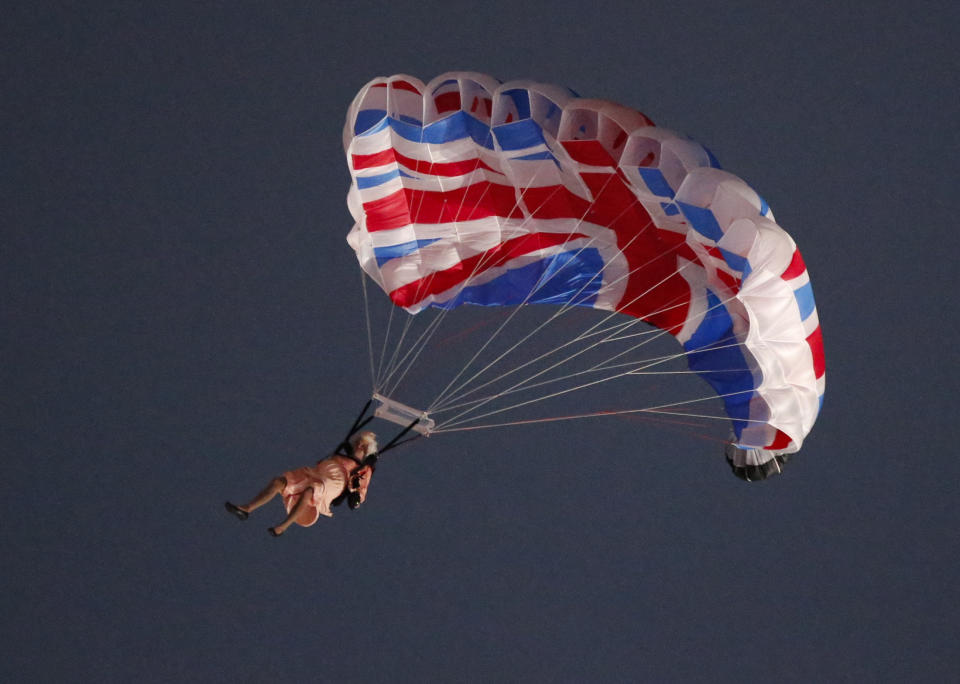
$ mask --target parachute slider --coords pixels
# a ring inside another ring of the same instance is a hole
[[[435,427],[435,421],[428,417],[427,412],[416,409],[374,392],[372,399],[378,403],[373,414],[377,417],[403,426],[408,426],[415,421],[418,421],[410,428],[427,437]]]

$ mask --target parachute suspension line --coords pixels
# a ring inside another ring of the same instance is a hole
[[[525,379],[508,389],[491,396],[485,401],[480,403],[476,401],[466,402],[460,406],[472,403],[478,404],[472,409],[468,409],[447,422],[451,422],[488,402],[507,394],[560,381],[590,372],[601,370],[611,370],[618,367],[634,367],[629,371],[606,377],[600,380],[580,387],[589,386],[628,375],[653,374],[659,374],[659,372],[645,373],[639,372],[656,365],[686,356],[688,351],[680,352],[676,354],[653,358],[645,361],[624,363],[611,366],[607,365],[611,360],[642,346],[644,342],[595,365],[590,369],[530,385],[529,381],[542,374],[570,360],[584,351],[577,352],[540,373],[536,374]],[[742,346],[742,342],[710,348],[719,349],[737,347]],[[664,374],[696,374],[696,371],[668,371]],[[656,337],[666,334],[666,330],[658,330]],[[715,306],[723,306],[729,299]],[[453,407],[447,407],[436,412],[441,412]],[[711,398],[715,395],[710,395],[706,398]]]
[[[457,380],[470,366],[483,351],[489,345],[514,317],[520,308],[517,305],[508,316],[471,358],[438,395],[431,404],[431,407],[437,404],[445,394]],[[528,215],[521,224],[521,228],[534,218]],[[479,267],[479,262],[477,268],[464,282],[464,288],[476,272]],[[553,196],[553,194],[559,191],[558,187],[549,194],[547,199]],[[515,204],[515,208],[519,206],[519,198]],[[568,237],[564,243],[565,245],[569,238]],[[532,295],[528,294],[527,298]]]
[[[441,323],[449,313],[452,307],[443,307],[442,311],[431,323],[435,323],[434,327],[426,338],[422,335],[414,345],[422,344],[398,379],[391,388],[390,392],[395,392],[403,379],[415,363],[421,352],[425,349]],[[462,280],[456,293],[453,298],[458,297],[484,265],[496,255],[490,254],[484,254],[477,261],[470,275]],[[421,293],[432,284],[438,272],[434,272],[419,284],[415,300],[419,302]],[[492,186],[488,184],[476,201],[480,202]],[[463,210],[463,204],[457,207],[458,214],[453,221],[455,227],[459,221],[459,212]],[[528,216],[521,224],[521,228],[533,218]],[[514,209],[519,208],[519,197],[514,204]],[[393,368],[389,374],[393,374],[399,368]],[[535,180],[540,171],[534,174],[533,180]],[[559,190],[559,188],[552,192],[550,196]],[[410,356],[408,351],[404,358]]]
[[[425,338],[423,333],[408,353],[403,358],[408,358],[410,353],[418,344],[422,344],[389,392],[395,391],[427,345],[441,323],[449,313],[450,308],[443,308],[439,315],[435,317],[427,327],[430,332]],[[415,301],[419,302],[424,288],[428,288],[437,275],[436,271],[428,277],[422,280],[417,290]],[[472,277],[482,266],[485,262],[486,257],[482,257],[475,265],[472,273],[461,284],[457,294],[463,290]],[[457,207],[458,216],[453,219],[455,227],[459,220],[459,212],[463,209],[462,205]],[[491,186],[486,186],[477,201],[481,201]],[[390,372],[391,376],[399,367],[399,363],[396,368],[392,368]]]
[[[656,328],[655,330],[646,330],[621,336],[608,337],[603,342],[618,342],[637,337],[643,337],[648,336],[657,332]],[[656,313],[662,313],[675,308],[684,305],[682,304],[666,308]]]
[[[443,319],[442,314],[434,317],[417,340],[406,353],[396,368],[391,371],[391,375],[399,371],[410,354],[416,351],[413,357],[406,366],[400,375],[390,387],[386,389],[386,396],[391,396],[397,389],[417,360],[438,328]],[[420,342],[426,335],[426,338],[422,344]],[[391,376],[388,376],[386,380],[388,382]]]
[[[411,326],[412,318],[407,320],[407,322],[404,326],[403,331],[401,334],[400,340],[396,346],[389,362],[386,368],[381,368],[381,380],[379,384],[382,386],[386,383],[387,379],[393,375],[399,368],[400,365],[409,357],[411,352],[419,345],[422,339],[424,343],[423,346],[419,348],[411,362],[408,366],[403,372],[398,379],[392,386],[391,391],[393,391],[400,383],[410,369],[425,347],[430,338],[431,338],[438,328],[440,322],[444,319],[445,315],[449,313],[449,309],[445,308],[441,314],[430,323],[425,331],[421,335],[411,348],[400,358],[400,363],[396,363],[399,356],[402,345],[409,331]],[[551,274],[545,273],[541,275],[539,282],[537,284],[531,291],[520,305],[526,304],[533,294],[544,286],[550,279],[559,274],[560,270],[567,264],[565,264],[559,269]],[[607,331],[620,330],[624,330],[637,321],[633,321],[625,325],[619,324],[614,325],[607,329]],[[579,375],[585,372],[590,372],[598,369],[606,363],[618,357],[616,356],[603,362],[596,367],[590,371],[584,371],[580,373],[576,373],[572,375]],[[572,308],[571,304],[568,303],[563,305],[563,308],[553,317],[550,319],[556,318],[559,314],[563,313],[565,309]],[[484,263],[484,259],[480,259],[474,269],[474,275]],[[600,342],[613,341],[624,338],[618,338],[614,336],[609,336]],[[597,277],[596,274],[593,278],[578,291],[577,296]],[[511,319],[513,314],[511,315],[491,338],[495,336],[499,330],[502,330]],[[595,238],[591,238],[587,245],[582,246],[579,251],[582,251],[587,248],[593,242]],[[461,291],[470,281],[470,276],[464,280],[461,286]],[[632,238],[631,241],[637,237],[638,237],[640,233],[651,225],[649,222],[641,231],[638,231],[637,235]],[[600,334],[606,332],[602,330],[598,333],[587,333],[580,337],[586,337],[591,335]],[[542,383],[538,383],[530,387],[534,387],[543,384],[547,384],[547,382],[553,382],[557,380],[553,380]],[[388,324],[388,331],[387,335],[389,336],[390,324],[392,320],[393,311],[391,311],[391,320]],[[641,365],[636,362],[629,364],[623,364],[635,367]],[[427,284],[430,280],[426,280],[420,283],[421,288]],[[626,208],[621,214],[621,215],[635,206],[631,205]],[[383,359],[386,357],[382,349],[381,356],[381,366]],[[625,248],[629,246],[630,243],[628,243],[620,250],[621,254]],[[520,196],[518,194],[517,204],[516,202],[515,207],[519,205],[520,200]],[[385,351],[387,339],[385,337],[384,346]],[[581,218],[577,225],[583,222],[583,218]],[[645,332],[644,333],[640,333],[640,335],[646,335],[649,333]],[[432,274],[431,279],[436,276],[436,274]],[[607,369],[614,368],[607,365]],[[467,381],[464,385],[469,383],[471,381]],[[639,369],[634,368],[633,372]],[[565,245],[569,238],[564,242]],[[371,357],[372,355],[372,346],[371,348]],[[509,389],[506,393],[510,393]],[[518,389],[513,391],[519,391]],[[483,191],[486,192],[486,189]],[[459,206],[458,209],[459,212]]]
[[[624,320],[615,323],[609,327],[594,331],[582,333],[579,337],[582,339],[610,333],[623,328],[629,324],[631,320]],[[647,334],[651,331],[645,331],[640,334]]]
[[[654,330],[652,335],[646,336],[643,340],[595,365],[594,368],[602,368],[612,361],[617,359],[656,340],[665,335],[669,334],[668,330],[664,329]],[[611,342],[616,338],[612,337],[606,337],[600,341],[600,344]],[[686,355],[686,350],[682,353],[678,354],[675,358]],[[705,311],[704,315],[714,308],[711,307]],[[716,306],[723,306],[727,300]],[[676,307],[672,306],[665,310],[669,310]],[[641,319],[634,319],[637,321],[643,320]]]
[[[645,370],[657,365],[685,357],[687,352],[679,353],[635,361],[609,365],[603,362],[588,369],[582,370],[558,377],[506,390],[493,395],[445,406],[433,412],[433,415],[489,400],[495,399],[503,396],[567,380],[587,374],[613,370],[619,368],[631,368],[631,370],[603,379],[599,382],[615,379],[628,375],[699,375],[703,373],[711,373],[732,372],[739,369],[716,369],[700,371],[682,370],[651,371]],[[739,342],[734,344],[711,348],[718,349],[738,347],[744,344]]]
[[[565,303],[551,317],[522,339],[491,362],[483,369],[461,385],[442,402],[435,402],[435,407],[448,405],[450,401],[455,401],[544,358],[555,352],[590,336],[605,332],[591,332],[620,312],[615,310],[579,335],[565,343],[549,351],[537,358],[527,362],[514,369],[458,395],[455,393],[467,386],[472,381],[549,324],[574,307],[570,303]],[[658,259],[669,254],[679,248],[679,244],[651,259],[603,287],[609,287],[650,265]],[[621,326],[625,329],[635,325],[639,319],[623,323],[616,323],[607,330],[614,329]],[[653,224],[650,222],[618,252],[623,252],[641,232]],[[590,283],[599,274],[595,274],[571,299],[575,299]],[[628,306],[653,290],[655,286],[630,302]],[[680,271],[685,266],[675,271],[662,281],[657,286]]]
[[[378,388],[383,387],[387,379],[392,373],[391,369],[396,358],[401,348],[406,335],[412,323],[412,317],[405,323],[400,339],[395,346],[393,354],[389,363],[385,369],[383,363],[384,354],[381,354],[381,363],[377,385]],[[415,224],[419,217],[425,197],[422,193],[413,212],[412,220]],[[390,329],[395,311],[396,306],[391,306],[390,317],[388,321],[387,331],[384,338],[384,351],[389,339]],[[418,144],[423,145],[424,141],[424,131],[421,126]],[[441,208],[442,215],[448,201],[445,199]],[[422,290],[424,283],[420,283],[422,287],[418,288],[417,297],[419,300],[419,295]],[[427,147],[432,163],[434,157]]]
[[[381,385],[383,370],[384,359],[387,347],[387,343],[390,337],[395,308],[396,307],[391,306],[387,325],[383,340],[377,372],[377,376],[375,385],[375,389],[378,389]]]
[[[572,339],[511,370],[504,373],[475,387],[470,390],[450,399],[454,401],[502,379],[555,353],[581,341],[586,333],[589,333],[620,313],[616,311],[612,311],[579,335]],[[521,382],[522,385],[527,381],[545,373],[570,360],[596,347],[605,340],[601,340],[589,345],[572,355]],[[684,269],[693,262],[688,262],[637,296],[625,306],[629,306]],[[643,321],[639,319],[634,319],[626,324],[622,329],[626,329]],[[546,322],[554,320],[557,313]],[[660,335],[656,335],[650,340],[657,339]],[[648,265],[651,261],[638,268]],[[518,342],[511,350],[520,344]],[[513,389],[515,386],[508,389]]]
[[[515,307],[507,318],[491,335],[487,340],[467,362],[448,384],[436,397],[427,410],[429,412],[433,406],[437,404],[450,389],[453,385],[496,337],[514,317],[522,304],[526,302],[533,293],[530,292],[520,306]],[[460,292],[477,272],[484,259],[481,259],[469,277],[464,280]],[[534,219],[532,215],[524,218],[520,225],[521,228]],[[544,201],[549,200],[559,189],[558,185],[547,197]],[[518,208],[521,197],[518,197],[513,208]],[[538,170],[534,175],[531,181],[535,180],[540,171]],[[563,244],[570,240],[568,235]]]
[[[588,337],[610,333],[612,334],[601,342],[618,342],[637,337],[658,336],[664,331],[662,329],[656,328],[635,333],[628,334],[620,336],[616,329],[624,330],[634,325],[636,319],[631,319],[623,323],[618,323],[609,327],[585,334],[581,337],[584,339]],[[673,310],[686,305],[680,296],[672,298],[668,303],[669,305],[648,314],[648,317],[659,315]],[[647,322],[645,318],[641,322]],[[704,299],[700,297],[697,299]]]
[[[417,346],[431,330],[436,328],[439,322],[436,318],[432,320],[406,353],[397,361],[407,334],[413,325],[414,315],[409,315],[404,325],[400,338],[394,348],[394,352],[386,368],[381,369],[382,378],[379,387],[383,388],[388,397],[393,393],[406,374],[406,370],[388,391],[386,386],[390,379],[399,369],[402,364],[417,347]],[[413,223],[419,218],[425,195],[421,195],[413,212]],[[418,287],[415,299],[419,301],[420,295],[427,283],[423,281]],[[441,214],[446,207],[447,201],[445,198],[441,210]],[[418,351],[411,361],[415,361],[419,355]],[[391,309],[391,316],[393,315],[396,304]],[[428,151],[433,162],[432,153]],[[421,129],[421,144],[423,133]]]
[[[426,348],[443,321],[450,312],[451,308],[443,308],[431,321],[411,347],[395,366],[390,369],[388,377],[398,372],[406,362],[406,366],[392,386],[388,394],[395,392],[402,381],[415,364],[420,355]],[[420,299],[419,295],[437,274],[432,274],[429,279],[425,279],[418,288],[416,300]],[[485,259],[480,259],[474,268],[474,274],[483,264]],[[469,280],[469,276],[460,287],[460,292]],[[409,355],[415,351],[413,358]]]
[[[370,318],[370,312],[369,299],[366,280],[368,276],[364,270],[360,268],[360,274],[364,304],[365,318],[368,346],[369,360],[371,376],[371,382],[373,386],[373,391],[376,391],[376,374],[374,366],[372,332]]]
[[[523,301],[516,305],[511,313],[464,366],[444,389],[437,396],[431,406],[431,407],[436,405],[443,401],[444,397],[456,381],[473,363],[476,359],[510,322],[523,306],[527,304],[532,296],[549,282],[552,278],[557,276],[561,270],[566,267],[568,262],[564,264],[552,274],[548,275],[546,271],[540,275],[537,282],[531,290],[525,297]],[[573,229],[567,232],[560,246],[562,248],[571,241],[575,229],[583,223],[589,208],[577,221]],[[592,237],[574,254],[574,258],[591,245],[597,239],[596,235]],[[559,191],[561,187],[557,186],[543,201],[544,204]],[[519,204],[523,197],[519,190],[516,194],[517,199],[514,206],[515,208],[519,207]],[[534,218],[532,213],[524,219],[521,225],[523,227]],[[614,176],[612,175],[604,183],[598,192],[599,193],[605,189]],[[453,392],[457,391],[463,386],[471,382],[473,377],[456,388]],[[522,343],[522,340],[505,353],[507,354]],[[540,171],[539,169],[534,175],[532,180],[535,180]],[[628,207],[616,217],[618,218],[631,207]],[[575,296],[580,294],[585,287],[590,284],[588,282]],[[561,310],[567,306],[565,303]],[[479,372],[484,372],[485,369]]]
[[[636,409],[608,410],[589,413],[543,418],[530,419],[473,426],[449,427],[439,427],[433,430],[433,434],[496,428],[502,427],[590,418],[641,413],[713,420],[730,421],[730,416],[721,416],[674,411],[667,411],[662,409],[679,405],[685,402],[679,402],[675,404],[668,404],[658,407]],[[767,421],[755,419],[739,418],[736,420],[748,423],[764,423]],[[697,401],[704,401],[715,397],[708,397]],[[731,395],[716,395],[717,398]]]
[[[598,383],[632,374],[638,374],[637,371],[679,358],[685,355],[681,353],[673,355],[660,357],[606,367],[600,367],[596,366],[559,377],[553,378],[530,384],[523,382],[495,394],[446,406],[433,412],[434,415],[473,404],[481,404],[508,395],[563,381],[586,374],[612,370],[616,368],[630,367],[631,371],[622,372],[608,378],[601,379]],[[655,371],[648,374],[660,374]],[[469,412],[465,412],[459,415],[465,415]],[[666,370],[663,374],[671,373]]]
[[[393,353],[387,365],[382,371],[383,375],[379,384],[379,388],[383,388],[392,374],[392,369],[399,353],[402,347],[407,334],[411,327],[414,316],[408,316],[405,321],[399,339],[395,345],[393,345],[394,349]]]
[[[628,367],[632,369],[641,369],[651,367],[683,357],[684,352],[606,366],[602,362],[590,368],[578,371],[554,378],[547,379],[537,383],[527,384],[533,377],[529,378],[505,390],[481,398],[463,401],[455,404],[448,404],[434,411],[435,414],[450,411],[465,406],[498,398],[507,395],[566,380],[586,374]],[[671,371],[663,371],[664,375]],[[649,374],[657,374],[656,371]]]
[[[383,379],[379,386],[385,385],[389,378],[398,370],[401,363],[394,363],[398,355],[407,332],[413,323],[414,316],[411,314],[405,323],[404,330],[392,356],[390,364],[384,369],[381,372]],[[432,324],[434,333],[439,324],[448,313],[448,310],[444,310],[440,316],[434,318],[410,349],[404,356],[403,359],[408,358],[410,354],[422,340],[424,347],[432,336],[433,332],[424,339],[424,335],[429,330]],[[428,278],[422,279],[417,289],[414,300],[418,302],[424,289],[429,287],[436,275],[436,272]],[[411,365],[404,370],[399,379],[394,383],[393,388],[386,394],[388,395],[395,391],[420,354],[421,348],[414,356],[411,360]],[[421,196],[413,215],[413,221],[416,222],[425,197]],[[444,199],[440,214],[442,214],[449,200]],[[457,207],[458,216],[454,220],[455,224],[459,219],[459,213],[462,209],[462,205]],[[488,188],[485,188],[481,194],[480,199],[484,196]],[[391,317],[394,312],[392,307],[391,312]]]
[[[724,445],[729,443],[729,439],[701,432],[693,432],[691,428],[703,429],[705,420],[721,420],[730,421],[729,417],[723,417],[682,412],[678,413],[663,411],[648,411],[636,410],[630,414],[622,416],[618,411],[601,411],[594,413],[579,414],[536,419],[530,419],[475,426],[454,427],[448,430],[438,430],[430,432],[454,432],[496,428],[588,418],[614,417],[629,418],[646,421],[666,427],[684,427],[684,432],[701,440]],[[759,421],[747,419],[743,422],[759,422]]]
[[[547,385],[583,375],[600,371],[608,371],[617,368],[633,368],[629,375],[697,375],[701,373],[713,373],[730,372],[735,369],[699,371],[643,371],[644,366],[648,368],[686,356],[686,351],[623,363],[609,364],[616,356],[604,360],[587,369],[524,386],[523,381],[514,389],[508,389],[493,395],[452,404],[447,404],[433,412],[441,413],[480,402],[489,399],[495,399],[502,396]],[[657,335],[650,341],[663,334],[663,330],[655,329],[638,334],[643,335]],[[479,387],[460,395],[462,398],[476,391]],[[741,342],[725,346],[736,347],[741,346]],[[625,353],[632,351],[643,345],[636,345]],[[609,341],[601,339],[600,344]],[[714,349],[722,349],[727,347],[714,347]],[[502,377],[510,373],[504,373]]]
[[[584,353],[590,349],[602,343],[602,342],[596,342],[584,349],[580,350],[557,362],[545,369],[531,375],[503,391],[493,395],[449,419],[445,424],[450,425],[468,422],[493,414],[519,407],[592,386],[631,374],[631,371],[622,372],[588,383],[536,398],[475,417],[462,420],[465,416],[497,398],[525,386],[532,380]],[[650,340],[634,346],[628,352],[663,335],[668,334],[668,330],[662,330]],[[731,297],[706,311],[705,314],[714,308],[721,306],[734,297]],[[687,350],[682,354],[678,354],[676,358],[697,350]],[[593,368],[598,369],[605,363],[613,359],[609,359]],[[627,352],[623,352],[611,358],[616,358]],[[739,342],[731,346],[740,346]],[[688,262],[683,268],[693,262]],[[642,319],[635,319],[639,323]]]
[[[483,368],[451,391],[452,386],[469,368],[510,322],[523,306],[527,304],[532,296],[544,286],[564,268],[571,259],[545,280],[546,272],[542,274],[535,285],[525,297],[523,301],[518,304],[507,318],[491,335],[441,392],[437,396],[429,407],[428,411],[442,404],[449,394],[454,394],[487,370],[491,366],[518,347],[527,339],[557,317],[568,308],[568,304],[564,303],[560,310],[549,319]],[[595,235],[582,247],[576,252],[574,256],[578,255],[596,239]],[[575,299],[593,281],[597,273],[574,295]],[[586,215],[589,211],[589,207],[577,221],[574,227],[578,227],[584,222]],[[561,246],[566,245],[570,240],[575,230],[571,230],[567,234]],[[602,192],[614,176],[610,176],[598,192]],[[559,185],[544,201],[549,200],[559,189]],[[525,219],[522,225],[533,219],[532,215]],[[622,216],[629,207],[615,218]],[[651,220],[645,228],[652,224]]]
[[[433,318],[408,351],[401,357],[399,362],[395,362],[400,350],[403,340],[403,336],[398,344],[394,355],[389,366],[385,370],[384,385],[388,381],[389,377],[395,374],[410,355],[421,343],[425,346],[442,320],[449,312],[445,310],[438,316]],[[429,279],[423,279],[418,286],[414,299],[419,303],[421,294],[429,285],[436,274],[432,274]],[[411,313],[404,328],[404,337],[406,332],[413,324],[415,316]],[[409,366],[394,384],[393,388],[388,394],[392,393],[409,370]],[[410,361],[411,365],[415,362],[423,348],[420,348]],[[444,200],[443,207],[448,203]],[[421,205],[423,200],[421,196]],[[416,213],[419,214],[419,208]]]
[[[608,380],[604,379],[560,391],[544,396],[492,411],[476,416],[457,421],[452,420],[437,427],[434,432],[450,431],[454,427],[527,405],[572,392]],[[618,413],[641,412],[657,412],[663,409],[676,407],[721,398],[755,392],[754,388],[728,393],[669,403],[646,408],[603,412],[588,415],[606,415]],[[703,415],[698,417],[712,418],[730,420],[729,417]],[[673,415],[680,415],[689,416],[693,414],[672,412]],[[628,375],[628,372],[620,375]],[[751,421],[755,422],[766,422],[764,421]]]
[[[586,352],[600,344],[602,342],[595,342],[554,364],[530,376],[507,389],[511,390],[525,384],[531,380],[544,374]],[[494,395],[493,397],[453,417],[450,421],[455,421],[466,414],[493,400],[498,395]],[[552,350],[532,361],[525,363],[520,367],[524,367],[551,354],[557,350]],[[568,346],[579,340],[576,339],[561,346],[560,348]],[[617,314],[615,312],[608,315],[604,320],[608,319],[611,316]],[[663,282],[662,281],[649,289],[651,290]],[[635,322],[640,322],[641,319],[635,319]],[[642,294],[636,298],[642,297]],[[510,370],[510,373],[515,372]]]
[[[550,323],[556,320],[574,307],[577,298],[601,273],[595,273],[568,301],[563,303],[557,312],[535,329],[526,335],[522,339],[461,384],[449,394],[445,395],[450,385],[440,394],[430,407],[440,406],[457,399],[456,393],[466,386],[520,346]],[[538,282],[531,291],[517,307],[516,312],[521,307],[528,303],[530,298],[563,270],[572,259],[564,264],[544,281],[543,274]],[[678,244],[666,251],[604,286],[600,289],[608,288],[652,263],[657,259],[676,250],[680,245]],[[616,255],[622,255],[626,248],[646,230],[654,225],[651,218],[624,246],[619,249]],[[641,206],[639,202],[626,206],[612,221],[614,222],[618,220],[631,209],[637,206]],[[599,237],[595,235],[574,254],[574,258],[588,248]],[[598,195],[603,192],[606,187],[615,176],[611,175],[597,192]],[[491,383],[487,382],[460,395],[461,398]],[[496,331],[487,344],[498,334],[513,317],[512,314],[500,329]],[[462,370],[461,374],[471,365],[474,359],[470,360]],[[578,221],[576,226],[581,225],[584,221],[586,213]],[[477,353],[483,352],[483,346]],[[569,237],[562,244],[567,244]],[[575,341],[582,339],[580,335]],[[496,377],[492,382],[500,379]],[[568,236],[573,234],[572,229]]]

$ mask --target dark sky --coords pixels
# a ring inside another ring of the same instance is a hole
[[[951,681],[960,678],[957,490],[956,233],[958,11],[954,2],[844,3],[848,9],[822,10],[823,3],[724,2],[458,3],[425,1],[385,3],[69,3],[5,8],[2,26],[2,376],[0,681],[716,681]],[[813,281],[827,354],[827,399],[816,427],[782,477],[750,486],[731,477],[715,443],[656,423],[611,419],[436,436],[384,459],[365,507],[272,540],[264,530],[282,517],[279,503],[242,525],[225,514],[221,502],[246,498],[278,471],[312,462],[339,439],[370,391],[357,264],[344,239],[352,222],[344,202],[349,180],[340,142],[346,107],[371,77],[406,72],[425,80],[455,68],[568,85],[583,95],[617,100],[701,141],[764,196],[802,249]]]

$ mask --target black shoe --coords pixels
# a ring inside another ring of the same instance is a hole
[[[228,501],[224,503],[227,511],[235,516],[240,520],[243,521],[247,520],[249,516],[248,512],[241,510],[240,508]]]
[[[274,527],[270,527],[269,529],[268,527],[268,532],[271,536],[276,537],[282,536],[282,533],[277,532],[275,528]]]

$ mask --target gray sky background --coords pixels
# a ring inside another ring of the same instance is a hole
[[[859,2],[828,10],[820,3],[726,2],[455,3],[423,1],[388,3],[70,3],[6,8],[2,25],[2,331],[0,679],[4,681],[573,681],[953,681],[958,679],[958,534],[956,228],[958,10],[954,2]],[[345,110],[356,91],[373,76],[407,72],[425,81],[454,68],[557,83],[641,109],[662,125],[692,135],[762,194],[802,249],[813,281],[827,354],[827,396],[818,424],[782,477],[749,486],[731,477],[717,446],[685,431],[620,419],[436,436],[383,460],[366,506],[274,540],[263,531],[282,517],[279,503],[243,525],[225,516],[221,502],[246,498],[276,472],[312,462],[339,440],[369,391],[362,317],[356,262],[344,239],[351,223],[344,201],[349,179],[340,143]]]

